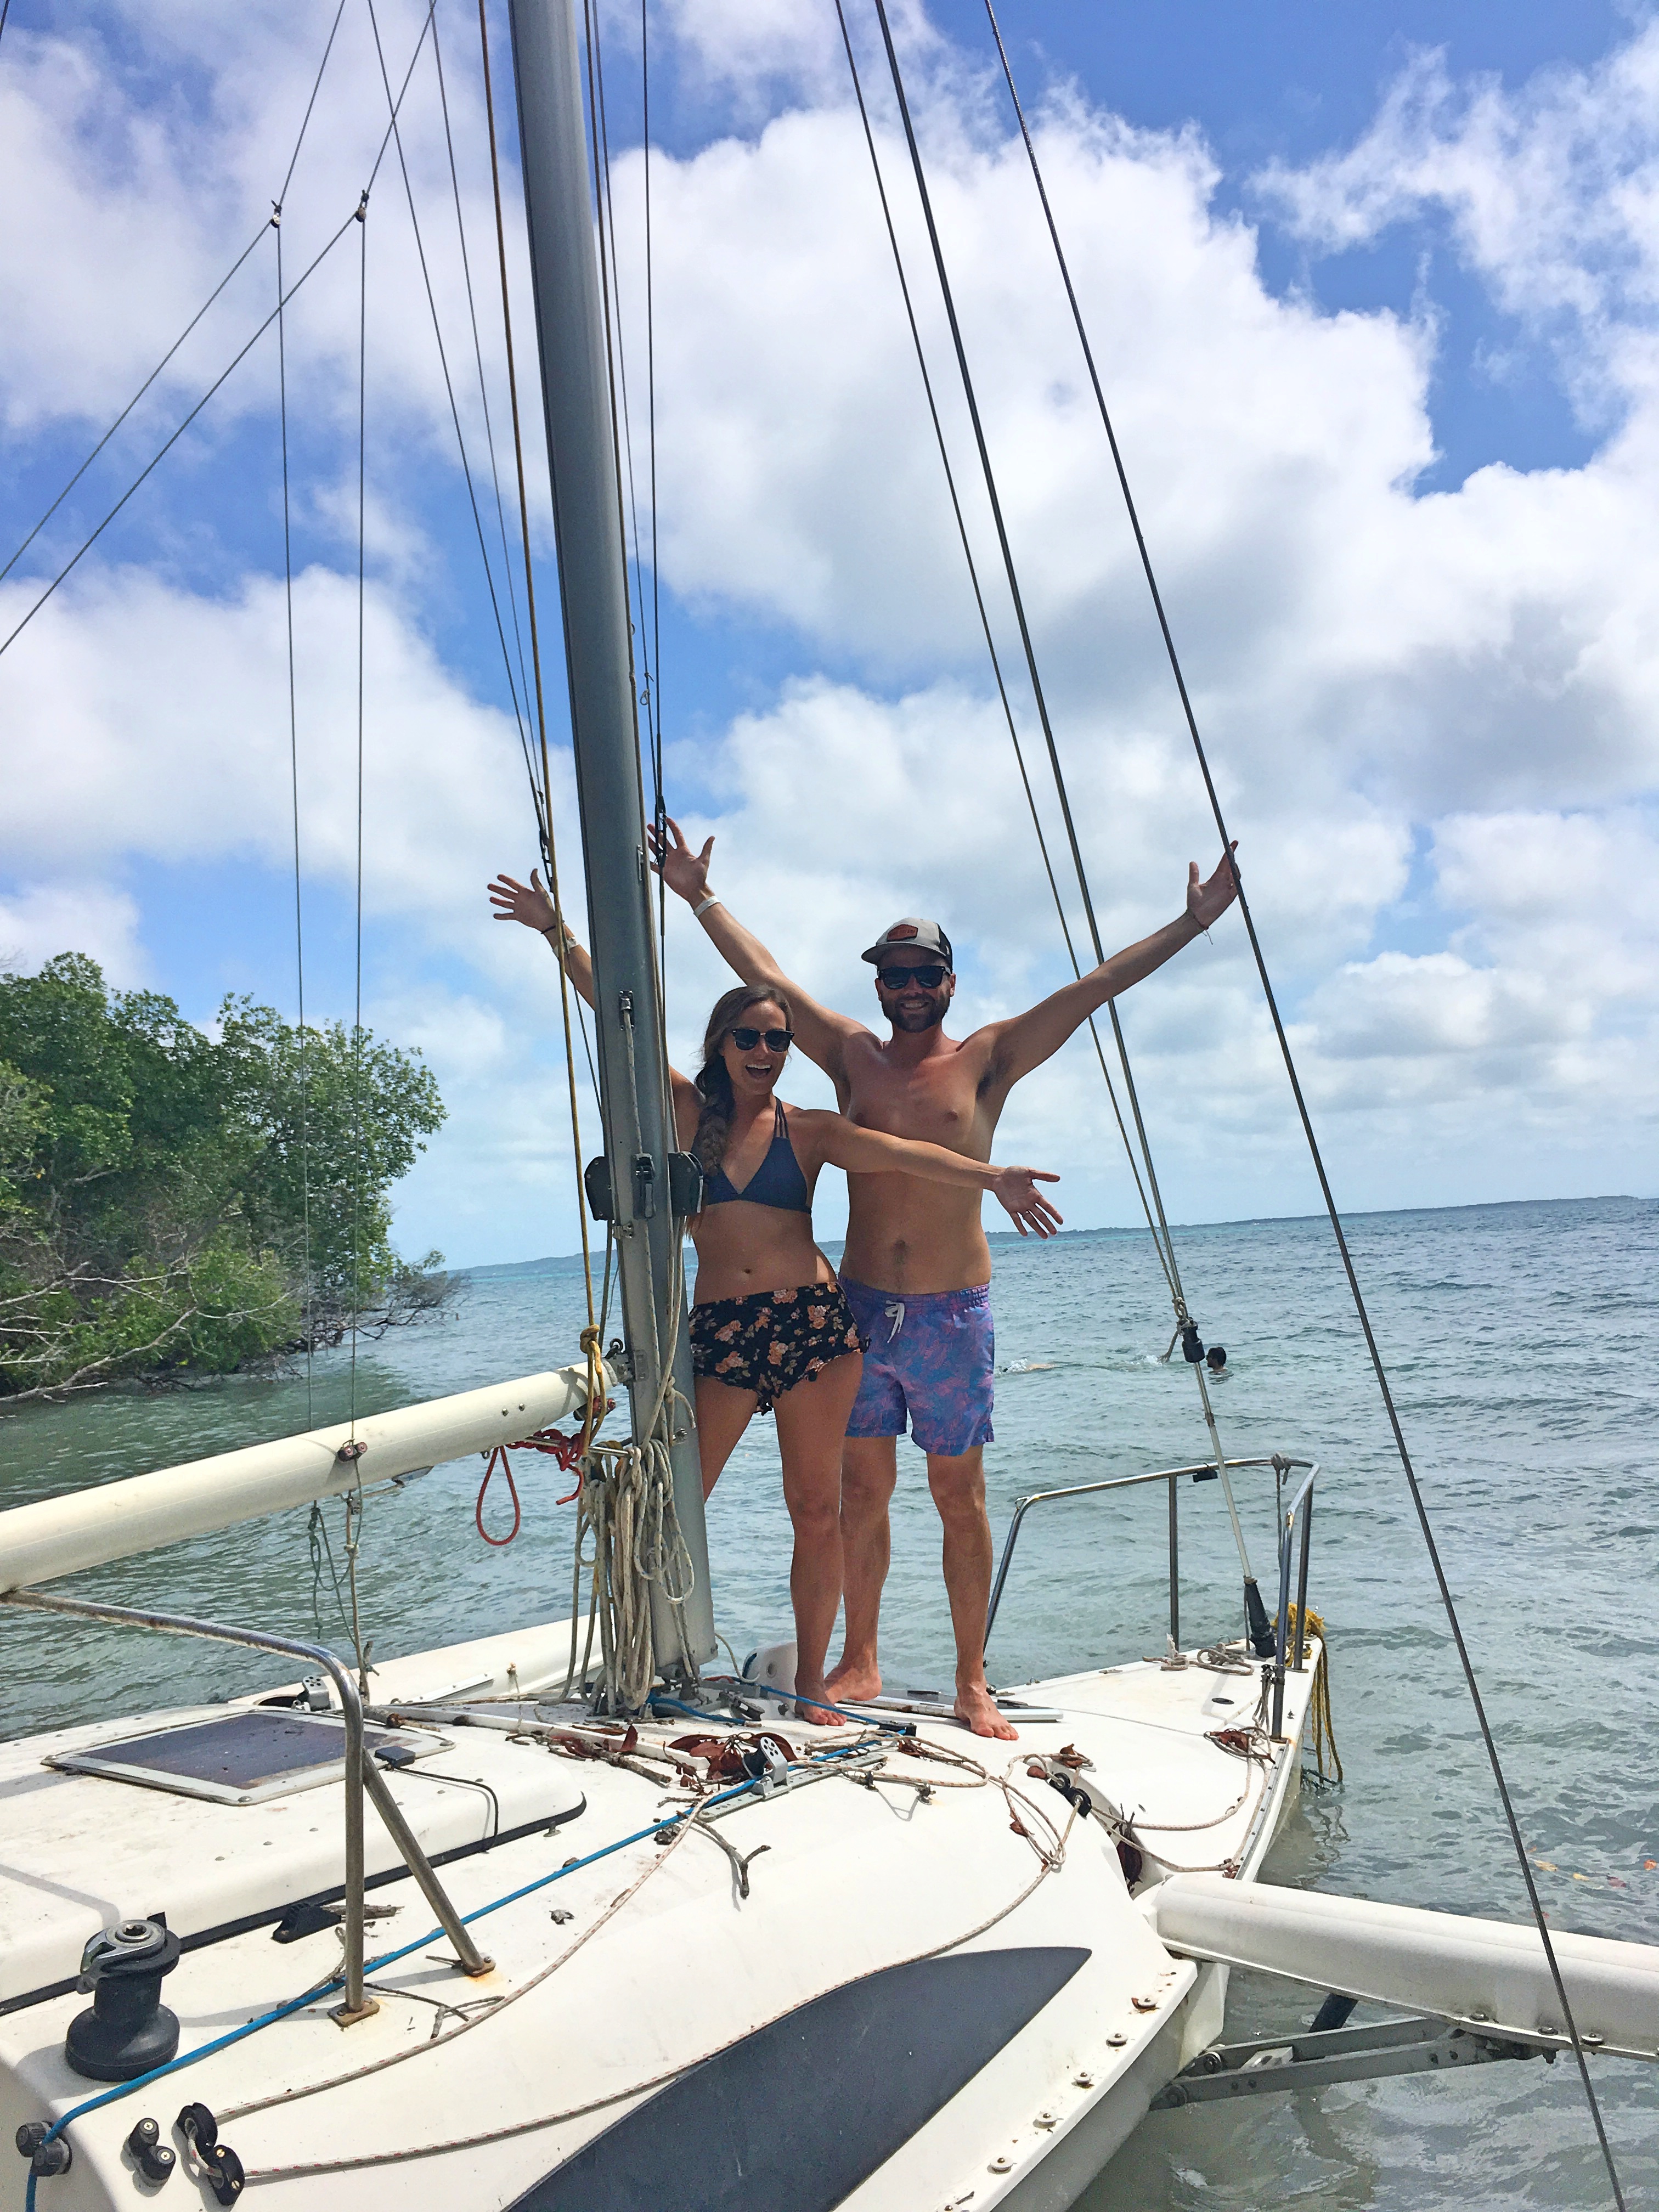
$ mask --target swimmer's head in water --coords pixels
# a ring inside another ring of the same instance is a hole
[[[1212,1345],[1206,1354],[1207,1365],[1213,1371],[1218,1372],[1225,1366],[1227,1357],[1225,1348],[1219,1345]]]

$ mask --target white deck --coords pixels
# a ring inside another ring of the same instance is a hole
[[[695,1832],[670,1854],[649,1838],[489,1915],[473,1928],[495,1970],[469,1983],[437,1936],[385,1973],[372,1960],[427,1932],[432,1917],[409,1880],[371,1893],[398,1910],[368,1929],[376,2017],[343,2031],[327,2016],[337,1991],[235,2046],[75,2123],[73,2171],[40,2185],[41,2212],[130,2203],[136,2183],[121,2144],[143,2112],[168,2125],[187,2100],[209,2104],[249,2172],[386,2154],[548,2120],[486,2147],[261,2185],[261,2197],[312,2207],[404,2207],[410,2193],[477,2212],[508,2204],[672,2075],[828,1990],[936,1949],[1071,1945],[1090,1954],[1051,2002],[847,2200],[872,2212],[1009,2199],[1064,2205],[1139,2118],[1151,2095],[1219,2025],[1224,1970],[1176,1959],[1162,1946],[1126,1887],[1115,1844],[1097,1820],[1073,1825],[1060,1868],[1047,1875],[1000,1787],[940,1788],[925,1802],[901,1783],[834,1778],[738,1807],[718,1832],[753,1862],[747,1901],[721,1849]],[[128,1732],[106,1723],[6,1747],[0,1758],[7,1842],[0,1879],[1,1996],[72,1975],[87,1936],[115,1918],[160,1911],[186,1936],[338,1883],[342,1788],[327,1784],[260,1806],[229,1806],[42,1768],[47,1753]],[[981,1757],[1064,1830],[1072,1808],[1024,1763],[1071,1746],[1091,1763],[1081,1778],[1147,1824],[1146,1844],[1182,1867],[1233,1861],[1254,1874],[1292,1791],[1308,1674],[1287,1685],[1285,1744],[1269,1770],[1205,1740],[1255,1711],[1253,1679],[1139,1664],[1025,1686],[1063,1718],[1023,1728],[1018,1746],[981,1746],[951,1724],[922,1725],[923,1741]],[[672,1800],[649,1779],[490,1730],[444,1727],[454,1748],[388,1779],[429,1852],[477,1841],[494,1819],[478,1782],[495,1793],[501,1831],[588,1806],[574,1820],[450,1863],[441,1879],[465,1914],[660,1818]],[[278,1946],[267,1924],[190,1950],[162,1987],[187,2051],[305,1991],[338,1965],[333,1929]],[[87,1998],[66,1993],[0,2017],[0,2126],[61,2113],[98,2091],[64,2063],[63,2035]],[[545,1630],[403,1660],[376,1673],[375,1700],[537,1687],[562,1673],[563,1632]],[[597,1937],[532,1990],[516,1997],[643,1873],[646,1880]],[[490,1996],[512,2000],[452,2044],[455,2019],[434,2008]],[[308,2085],[404,2051],[417,2054],[364,2080],[292,2101]],[[971,1778],[893,1751],[886,1772],[946,1784]],[[845,1744],[851,1732],[793,1726],[785,1731],[799,1751]],[[368,1817],[371,1871],[391,1859],[371,1807]],[[285,2101],[236,2120],[223,2114],[268,2094]]]

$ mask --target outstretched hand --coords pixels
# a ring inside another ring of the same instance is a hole
[[[497,920],[514,921],[544,934],[555,927],[556,918],[553,901],[540,879],[538,871],[533,869],[530,885],[526,885],[503,873],[489,884],[487,890]]]
[[[1187,896],[1187,911],[1199,927],[1206,931],[1236,898],[1238,886],[1233,858],[1237,848],[1236,840],[1229,845],[1217,869],[1206,881],[1200,881],[1198,862],[1190,862]]]
[[[1000,1170],[992,1189],[998,1200],[1012,1218],[1022,1237],[1033,1233],[1040,1238],[1051,1237],[1063,1224],[1063,1217],[1036,1187],[1039,1182],[1057,1182],[1059,1176],[1020,1166],[1011,1166]]]
[[[669,840],[659,839],[654,824],[647,823],[646,831],[653,869],[671,889],[693,906],[708,896],[708,866],[714,841],[711,835],[699,854],[691,851],[678,823],[671,817],[665,817],[670,836]]]

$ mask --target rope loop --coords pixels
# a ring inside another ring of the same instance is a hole
[[[475,1523],[479,1535],[492,1547],[501,1548],[511,1544],[520,1533],[522,1517],[520,1503],[506,1446],[498,1444],[491,1450],[475,1507]],[[498,1465],[506,1480],[512,1503],[514,1517],[511,1529],[505,1536],[493,1537],[485,1528],[483,1516],[485,1498]]]

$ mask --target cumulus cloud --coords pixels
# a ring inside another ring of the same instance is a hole
[[[1595,334],[1624,408],[1590,462],[1575,470],[1484,469],[1455,492],[1417,489],[1432,458],[1436,320],[1330,313],[1264,281],[1251,227],[1218,209],[1216,158],[1196,132],[1141,131],[1091,104],[1076,88],[1035,106],[1037,139],[1269,955],[1285,983],[1311,1093],[1336,1121],[1349,1188],[1370,1203],[1568,1188],[1646,1142],[1658,879],[1644,794],[1659,754],[1659,605],[1648,553],[1657,412],[1638,374],[1650,307],[1648,125],[1642,119],[1659,32],[1513,94],[1415,63],[1356,146],[1261,181],[1261,208],[1323,251],[1449,210],[1468,265],[1542,344],[1565,316]],[[683,613],[766,627],[790,672],[695,743],[670,734],[670,800],[698,841],[715,833],[717,882],[801,981],[860,1012],[869,988],[855,955],[900,912],[933,912],[962,945],[964,1005],[1007,1012],[1066,971],[981,643],[855,115],[818,16],[674,6],[662,33],[726,119],[677,154],[653,151],[657,479],[664,582]],[[373,283],[397,303],[376,325],[400,468],[374,470],[366,752],[367,900],[393,921],[374,1018],[425,1042],[454,1115],[410,1183],[415,1239],[478,1257],[547,1205],[563,1229],[530,1233],[531,1249],[574,1241],[537,1042],[553,1018],[553,971],[520,933],[492,927],[482,879],[529,842],[512,724],[447,665],[431,641],[450,611],[410,476],[442,476],[452,434],[399,182],[381,170],[371,233]],[[1108,949],[1178,911],[1187,861],[1215,844],[1023,160],[981,82],[919,9],[901,17],[942,231]],[[0,665],[17,767],[0,854],[26,886],[0,937],[41,944],[91,871],[106,903],[84,923],[133,973],[144,958],[143,917],[121,906],[124,864],[246,854],[270,872],[286,864],[288,736],[281,587],[232,565],[216,589],[191,588],[159,564],[89,565]],[[315,64],[275,6],[173,10],[155,39],[206,88],[199,101],[158,104],[94,40],[30,34],[0,91],[0,164],[31,191],[76,170],[86,242],[58,330],[48,316],[56,276],[38,239],[0,239],[0,277],[22,303],[7,325],[13,425],[94,418],[121,401],[260,216]],[[1179,1211],[1264,1212],[1305,1201],[1270,1036],[1235,921],[1142,988],[1123,1009]],[[307,869],[349,883],[355,852],[355,580],[314,562],[300,579],[302,842]],[[1079,927],[907,167],[872,75],[879,142],[982,574],[1075,932]],[[1116,1139],[1085,1048],[1073,1048],[1015,1096],[1007,1146],[1068,1170],[1074,1218],[1123,1216],[1122,1179],[1101,1164]],[[366,52],[327,80],[302,173],[312,213],[353,200],[385,105]],[[411,94],[408,146],[447,333],[465,329],[435,87]],[[343,261],[295,313],[296,378],[319,409],[346,406],[356,277]],[[672,1043],[683,1065],[724,975],[690,921],[670,917]],[[642,162],[613,144],[623,300],[636,374],[643,349]],[[487,240],[477,83],[459,52],[448,64],[465,204]],[[412,45],[419,10],[387,4],[388,49]],[[307,495],[344,532],[337,472]],[[234,404],[258,411],[270,396],[251,381]],[[122,228],[137,175],[147,214]]]

